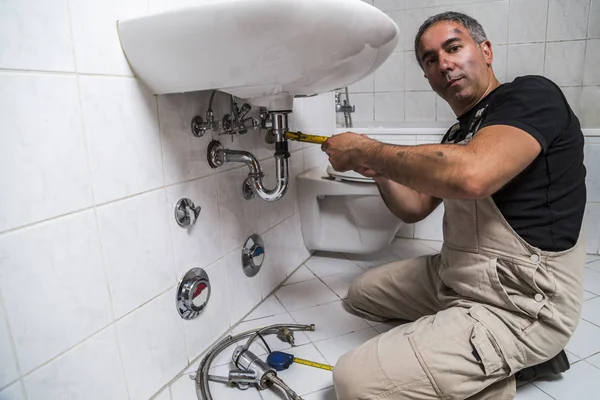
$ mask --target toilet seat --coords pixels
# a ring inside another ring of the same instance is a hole
[[[329,176],[337,180],[353,182],[371,183],[375,183],[374,178],[366,177],[354,171],[339,172],[334,170],[330,164],[326,167],[326,171]]]

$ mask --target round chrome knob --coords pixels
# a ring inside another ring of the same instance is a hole
[[[177,293],[177,308],[181,317],[185,319],[192,319],[197,317],[203,310],[206,306],[210,298],[211,292],[210,282],[208,276],[204,270],[200,268],[193,268],[187,272],[185,276],[179,282]]]
[[[259,271],[264,261],[265,253],[264,243],[261,237],[256,234],[254,234],[249,237],[244,245],[242,252],[242,260],[243,270],[246,276],[251,277],[256,275]]]

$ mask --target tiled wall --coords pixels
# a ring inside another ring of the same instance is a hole
[[[373,75],[349,87],[351,104],[356,105],[357,111],[354,115],[354,122],[361,125],[368,125],[373,123],[407,121],[451,121],[455,118],[448,105],[432,91],[416,61],[413,50],[414,37],[421,23],[430,16],[448,10],[463,12],[477,19],[482,25],[492,43],[494,54],[493,68],[500,82],[512,81],[517,75],[536,74],[547,76],[562,88],[585,128],[600,128],[600,114],[598,110],[600,97],[600,0],[373,0],[369,2],[387,13],[397,24],[401,33],[401,39],[396,50],[385,64]]]
[[[148,399],[177,376],[201,352],[263,299],[309,256],[301,238],[294,183],[283,200],[275,203],[243,200],[240,189],[248,168],[237,164],[213,170],[206,163],[206,148],[213,135],[195,139],[189,131],[192,116],[205,113],[210,92],[154,96],[133,76],[122,53],[115,28],[116,19],[141,14],[177,3],[140,0],[113,1],[71,0],[11,0],[0,2],[0,399]],[[190,267],[205,267],[214,288],[206,312],[193,321],[182,321],[176,311],[174,290],[179,279]],[[295,128],[330,134],[335,126],[332,94],[296,101],[291,122]],[[246,279],[240,264],[241,245],[252,232],[261,234],[266,244],[267,258],[259,275]],[[274,173],[273,151],[255,131],[242,137],[218,137],[226,147],[250,150],[260,157],[269,180]],[[324,161],[318,146],[294,144],[290,161],[293,176]],[[173,219],[173,204],[184,195],[203,207],[198,222],[189,229],[181,229]],[[221,117],[228,107],[228,97],[220,93],[215,97],[215,116]]]
[[[509,82],[519,75],[536,74],[547,76],[561,87],[584,128],[600,129],[600,4],[599,0],[365,0],[388,14],[397,24],[401,33],[401,39],[396,50],[381,68],[371,76],[349,87],[351,104],[357,106],[353,117],[354,126],[400,126],[407,121],[450,126],[455,117],[447,103],[433,92],[415,60],[413,40],[419,26],[430,16],[448,10],[463,12],[477,19],[482,25],[491,41],[494,54],[493,69],[501,82]],[[586,207],[585,224],[588,253],[600,253],[600,137],[586,137],[585,160],[587,171],[588,202]],[[444,211],[441,207],[423,222],[401,228],[399,236],[441,240],[441,217]],[[343,122],[343,116],[337,114],[338,128]]]

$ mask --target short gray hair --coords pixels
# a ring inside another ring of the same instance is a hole
[[[473,18],[465,14],[451,11],[447,11],[430,17],[421,25],[415,38],[414,47],[415,56],[420,67],[421,63],[418,53],[418,47],[422,36],[428,28],[440,22],[449,21],[459,23],[468,29],[470,35],[475,42],[475,43],[480,44],[488,39],[483,28],[479,22]]]

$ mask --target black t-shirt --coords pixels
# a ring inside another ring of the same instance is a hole
[[[469,111],[458,118],[458,122],[445,135],[442,143],[466,143],[479,129],[493,125],[510,125],[531,134],[541,145],[542,151],[529,166],[494,194],[492,198],[511,227],[529,244],[546,251],[561,251],[571,248],[577,241],[581,227],[586,200],[585,176],[586,172],[583,162],[584,140],[579,121],[569,106],[559,87],[549,80],[540,76],[524,76],[499,86]],[[498,140],[503,140],[499,134]]]

